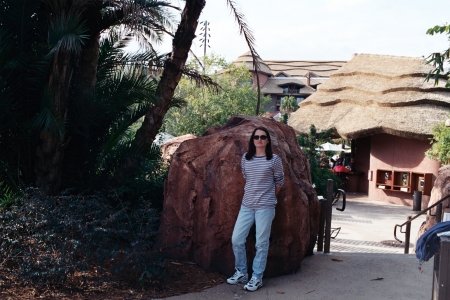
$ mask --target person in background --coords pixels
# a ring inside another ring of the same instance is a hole
[[[341,151],[339,157],[339,161],[340,159],[341,163],[344,167],[347,166],[348,163],[347,162],[346,155],[344,151]]]
[[[284,182],[284,176],[282,164],[280,157],[273,153],[270,136],[268,130],[263,127],[256,127],[250,137],[247,153],[242,154],[241,165],[243,176],[246,181],[242,203],[235,225],[232,236],[232,247],[235,258],[235,267],[236,271],[233,276],[227,279],[227,283],[231,284],[246,283],[244,287],[246,290],[255,291],[263,286],[262,278],[266,265],[268,253],[271,225],[275,215],[275,206],[277,202],[276,196],[280,190]],[[253,275],[248,282],[247,261],[245,243],[251,227],[255,223],[256,230],[256,254],[253,261]]]

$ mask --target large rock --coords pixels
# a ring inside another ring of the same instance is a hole
[[[449,194],[450,194],[450,166],[448,165],[440,168],[432,189],[429,203],[428,204],[428,208],[434,204]],[[434,225],[436,224],[436,219],[435,215],[436,211],[436,207],[427,212],[426,221],[423,222],[419,230],[416,239],[416,242],[420,236]],[[449,213],[450,202],[449,198],[443,202],[443,210]]]
[[[200,267],[207,271],[213,271],[228,275],[234,273],[234,257],[231,245],[231,236],[240,207],[245,183],[240,166],[240,159],[247,148],[249,137],[256,126],[265,126],[270,132],[274,152],[281,157],[285,175],[285,182],[278,196],[278,202],[272,228],[267,266],[265,276],[270,277],[297,271],[303,258],[314,246],[318,230],[319,207],[316,195],[309,178],[309,165],[297,142],[293,129],[285,124],[266,118],[235,116],[222,127],[209,130],[201,137],[183,142],[173,156],[168,177],[165,183],[165,197],[160,232],[160,240],[164,246],[164,250],[170,257],[197,262]],[[246,242],[250,270],[255,251],[254,229]]]
[[[179,137],[174,137],[168,140],[161,145],[161,153],[162,157],[165,162],[170,162],[172,158],[173,155],[180,145],[182,143],[187,140],[193,139],[197,137],[196,136],[191,134],[185,134],[187,135],[177,136]]]

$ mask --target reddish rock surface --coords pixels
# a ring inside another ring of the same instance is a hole
[[[272,228],[267,266],[265,276],[270,277],[297,271],[304,256],[314,245],[318,230],[319,207],[316,195],[309,178],[309,166],[306,158],[297,143],[295,134],[292,128],[280,122],[265,118],[237,116],[231,119],[221,128],[214,128],[208,131],[201,137],[183,142],[173,156],[168,177],[165,183],[165,199],[160,231],[160,240],[163,244],[163,251],[173,258],[190,260],[198,263],[201,268],[207,271],[214,271],[230,276],[234,271],[234,257],[231,246],[231,237],[237,215],[241,204],[245,182],[243,178],[240,163],[242,155],[247,149],[248,140],[254,128],[258,126],[265,126],[271,134],[273,151],[282,158],[285,177],[285,182],[277,198],[276,214]],[[251,230],[247,243],[247,250],[250,270],[255,251],[254,246],[254,230]]]
[[[186,135],[175,137],[165,142],[165,143],[161,145],[161,151],[162,157],[166,162],[170,162],[171,159],[173,155],[180,145],[181,143],[187,140],[194,139],[196,138],[196,136],[191,134],[186,134]]]
[[[434,204],[444,197],[450,194],[450,165],[448,165],[440,168],[432,189],[429,203],[428,204],[428,208]],[[431,227],[436,224],[436,217],[434,216],[436,212],[436,208],[434,208],[427,212],[426,220],[421,226],[419,230],[417,235],[416,240],[417,241],[419,237]],[[450,200],[448,199],[443,202],[443,211],[450,212]]]

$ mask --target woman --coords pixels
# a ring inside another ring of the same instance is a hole
[[[271,227],[275,214],[275,206],[277,202],[276,196],[284,183],[284,176],[282,164],[280,157],[273,153],[270,136],[268,130],[263,127],[256,127],[250,138],[248,150],[242,157],[241,164],[243,175],[246,181],[241,208],[235,225],[232,237],[232,246],[235,258],[235,265],[236,271],[234,275],[226,280],[229,284],[248,283],[243,287],[247,290],[254,291],[263,286],[262,279],[266,265]],[[245,243],[251,227],[254,222],[256,226],[256,253],[253,263],[253,272],[251,280],[248,281],[246,252]]]

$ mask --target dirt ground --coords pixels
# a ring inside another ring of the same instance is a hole
[[[59,288],[44,288],[24,286],[18,286],[12,283],[0,272],[0,299],[4,300],[29,299],[45,299],[51,300],[55,299],[62,300],[68,299],[72,300],[92,299],[96,300],[103,299],[121,299],[125,300],[162,298],[189,293],[196,292],[224,283],[226,278],[220,274],[214,273],[207,273],[200,269],[195,263],[166,260],[166,276],[154,279],[143,288],[137,284],[131,285],[119,281],[115,282],[109,282],[99,286],[93,287],[82,286],[75,278],[70,282]]]

